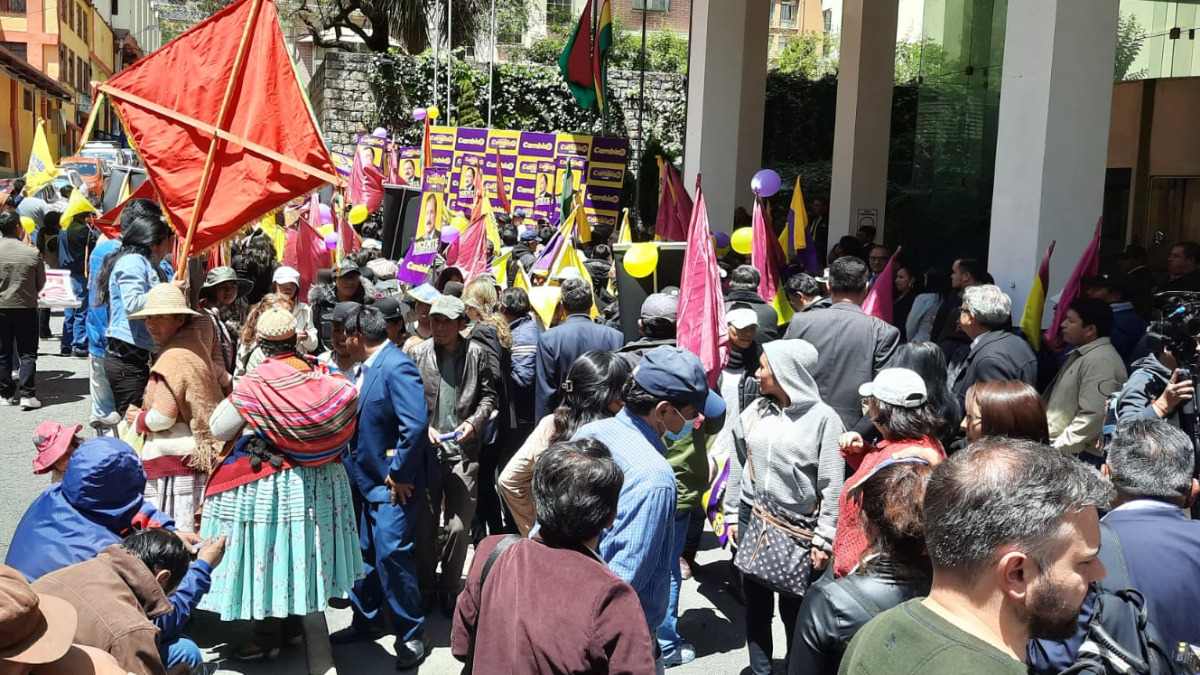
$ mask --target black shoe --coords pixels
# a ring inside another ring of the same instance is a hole
[[[438,600],[442,613],[448,618],[453,618],[456,608],[458,592],[438,591]]]
[[[40,339],[46,340],[54,338],[54,335],[49,331],[43,331],[40,335]]]
[[[72,355],[76,358],[89,358],[91,354],[87,351],[89,350],[72,349]]]
[[[328,599],[328,607],[335,609],[346,609],[353,606],[352,601],[348,598],[336,597]]]
[[[60,348],[60,356],[66,357],[70,357],[73,353],[73,349],[70,347],[66,347],[64,348]]]
[[[331,644],[349,644],[362,641],[375,641],[384,635],[383,630],[371,629],[361,629],[353,625],[349,627],[332,633],[329,638]]]
[[[420,665],[425,659],[427,655],[426,647],[423,639],[419,637],[400,643],[399,641],[396,645],[396,650],[397,654],[395,664],[397,670],[406,670]]]

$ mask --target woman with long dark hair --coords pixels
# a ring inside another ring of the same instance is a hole
[[[104,370],[113,392],[117,413],[123,417],[131,404],[140,406],[150,373],[150,360],[158,348],[142,321],[129,319],[129,315],[144,309],[147,294],[153,287],[166,279],[158,264],[173,250],[174,232],[163,218],[146,213],[122,223],[122,239],[120,248],[106,257],[100,270],[97,288],[96,305],[109,305],[109,319]]]
[[[851,497],[859,506],[863,531],[868,543],[854,573],[830,583],[815,585],[806,597],[799,613],[788,669],[789,675],[836,675],[845,650],[856,633],[875,615],[913,598],[927,595],[931,586],[932,572],[924,540],[925,524],[922,509],[926,485],[933,468],[923,461],[912,459],[881,467],[857,486],[848,483]]]
[[[914,451],[930,451],[940,459],[946,458],[943,446],[936,436],[943,423],[929,400],[927,384],[917,372],[904,368],[887,368],[880,371],[872,383],[863,384],[859,393],[864,396],[870,417],[875,427],[882,435],[882,441],[867,444],[857,432],[847,432],[840,440],[842,455],[854,472],[846,484],[850,486],[860,481],[878,466],[902,453]],[[848,488],[840,497],[837,536],[834,542],[834,572],[836,577],[845,576],[858,562],[867,543],[857,523],[859,515],[857,505],[849,499]]]
[[[896,294],[893,300],[893,318],[892,323],[900,332],[902,342],[908,341],[907,324],[908,318],[914,306],[915,300],[920,295],[920,278],[914,273],[914,269],[911,264],[902,264],[895,270],[894,285]]]
[[[561,404],[551,414],[544,416],[530,436],[504,468],[499,479],[499,487],[518,527],[523,535],[527,535],[536,520],[536,509],[530,491],[532,483],[534,462],[539,454],[553,443],[562,440],[569,440],[579,428],[591,422],[613,416],[622,408],[621,391],[631,371],[628,361],[617,353],[604,351],[589,351],[580,356],[573,364],[562,386],[564,394]]]
[[[991,381],[977,383],[968,389],[966,396],[966,414],[961,425],[969,443],[986,436],[1003,436],[1011,438],[1026,439],[1049,445],[1049,437],[1045,401],[1031,385],[1022,381]]]
[[[941,423],[936,437],[948,450],[957,432],[957,421],[962,419],[963,412],[956,398],[949,388],[947,364],[944,352],[934,343],[927,341],[905,343],[898,347],[889,366],[897,368],[906,368],[917,373],[926,384],[926,391],[929,403]]]
[[[950,276],[946,271],[932,267],[924,274],[924,290],[916,296],[907,316],[903,333],[908,341],[927,341],[931,339],[933,323],[942,304],[948,299],[952,292]]]

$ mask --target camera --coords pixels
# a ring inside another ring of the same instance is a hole
[[[1162,310],[1162,319],[1151,323],[1147,335],[1147,343],[1152,352],[1156,352],[1164,348],[1170,351],[1178,363],[1180,372],[1179,382],[1191,378],[1191,373],[1197,369],[1197,342],[1196,337],[1200,332],[1200,293],[1190,292],[1169,292],[1156,295]]]

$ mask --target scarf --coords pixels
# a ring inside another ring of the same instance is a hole
[[[268,358],[235,385],[231,401],[250,427],[273,447],[300,466],[319,466],[338,459],[343,449],[355,432],[358,394],[353,384],[344,378],[335,375],[324,365],[291,356],[283,358]]]

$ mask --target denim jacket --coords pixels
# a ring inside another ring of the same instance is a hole
[[[158,350],[142,320],[129,320],[128,315],[143,309],[148,291],[163,280],[157,268],[141,255],[130,253],[119,258],[114,266],[108,284],[109,306],[109,322],[107,337],[115,338],[140,348],[154,352]]]

